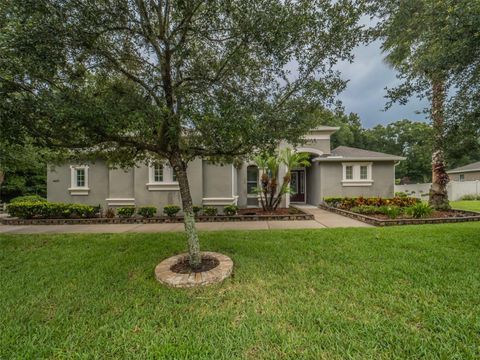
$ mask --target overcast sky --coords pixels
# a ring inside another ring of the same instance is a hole
[[[368,46],[362,46],[355,49],[355,59],[354,63],[342,63],[338,67],[342,74],[342,78],[350,80],[345,91],[341,93],[339,97],[343,104],[347,113],[353,112],[359,114],[361,120],[364,127],[372,127],[378,124],[386,124],[398,120],[406,118],[412,120],[425,120],[425,114],[416,114],[416,111],[420,111],[425,107],[425,103],[413,98],[406,106],[395,105],[386,112],[383,111],[386,101],[384,97],[386,93],[385,88],[394,86],[398,81],[395,76],[396,72],[383,62],[384,55],[380,51],[379,43],[374,43]]]

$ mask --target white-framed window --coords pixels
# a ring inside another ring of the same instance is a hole
[[[346,166],[345,167],[345,179],[348,180],[353,180],[353,167],[352,165],[348,165]]]
[[[88,184],[89,176],[89,165],[70,165],[71,173],[71,181],[69,189],[71,195],[88,195],[89,187],[89,182]]]
[[[165,163],[159,162],[160,163],[155,163],[149,166],[149,177],[148,181],[146,185],[148,190],[155,191],[174,191],[179,190],[179,187],[176,174],[172,167],[171,167]]]
[[[374,182],[372,178],[372,163],[357,162],[355,163],[342,163],[342,174],[343,172],[342,181],[342,186],[371,186]]]
[[[464,174],[460,174],[459,177],[459,181],[463,182],[464,180],[465,182],[465,175]]]
[[[153,182],[157,183],[158,182],[163,182],[164,176],[164,165],[162,164],[156,164],[154,165],[153,166]]]
[[[257,194],[254,189],[258,187],[258,180],[259,174],[258,167],[254,165],[251,165],[247,167],[247,195],[254,195],[256,196]]]

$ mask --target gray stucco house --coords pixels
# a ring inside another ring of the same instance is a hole
[[[476,162],[460,167],[447,171],[452,181],[471,181],[480,180],[480,162]]]
[[[286,197],[283,206],[294,203],[318,205],[324,197],[339,196],[370,196],[390,197],[394,195],[395,165],[402,157],[342,146],[331,150],[330,137],[339,128],[323,126],[311,131],[306,135],[304,145],[295,151],[310,153],[311,167],[292,170],[292,194]],[[83,164],[66,164],[48,168],[47,183],[48,200],[71,203],[81,203],[111,207],[134,205],[139,206],[153,205],[161,208],[167,204],[181,204],[178,184],[173,171],[167,164],[158,164],[153,166],[141,165],[128,170],[109,168],[104,161],[99,160],[93,163]],[[189,163],[188,173],[192,197],[194,205],[209,206],[223,206],[236,203],[239,207],[258,206],[258,195],[251,190],[258,185],[260,173],[254,163],[245,162],[241,166],[213,164],[203,159],[197,159]],[[282,177],[286,169],[280,169]],[[279,145],[286,148],[288,143]]]

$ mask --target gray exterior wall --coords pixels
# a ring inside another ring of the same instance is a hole
[[[97,161],[94,163],[87,163],[89,166],[89,177],[88,181],[90,189],[88,196],[76,195],[71,195],[69,189],[71,185],[71,171],[70,164],[65,164],[54,166],[49,165],[47,173],[47,199],[54,202],[77,203],[83,204],[100,205],[105,206],[109,191],[109,171],[105,161]]]
[[[450,180],[453,181],[460,181],[460,175],[463,174],[464,176],[464,180],[462,181],[471,181],[480,180],[480,171],[476,171],[478,172],[469,172],[461,173],[449,174]]]
[[[311,148],[319,150],[325,154],[330,154],[331,149],[330,140],[331,139],[319,139],[315,140],[311,139],[313,140],[309,140],[302,146],[304,147]]]
[[[321,170],[320,164],[315,162],[310,164],[312,165],[306,169],[306,201],[308,204],[317,205],[320,203],[321,195],[321,181],[320,168]]]
[[[344,197],[356,197],[360,196],[369,197],[394,197],[394,191],[395,166],[393,161],[379,161],[372,164],[372,178],[374,182],[371,186],[343,186],[341,181],[343,177],[342,170],[342,162],[324,162],[320,163],[321,186],[320,199],[314,199],[316,204],[325,197],[339,196]]]

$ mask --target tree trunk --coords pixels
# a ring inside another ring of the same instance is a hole
[[[443,79],[436,79],[432,81],[432,108],[431,112],[434,137],[433,151],[432,156],[432,185],[429,194],[429,205],[436,209],[446,209],[450,208],[447,191],[447,185],[449,181],[448,173],[446,173],[444,161],[444,113],[445,85]]]
[[[189,263],[192,268],[197,268],[201,265],[200,247],[198,235],[196,228],[192,201],[186,168],[187,168],[186,163],[178,156],[174,156],[169,160],[176,173],[177,179],[179,183],[180,192],[182,203],[184,218],[184,225],[187,236],[189,255]]]

